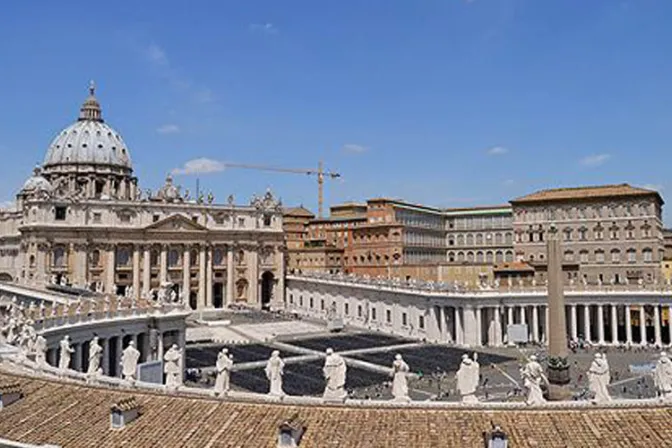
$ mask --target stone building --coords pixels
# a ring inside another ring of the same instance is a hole
[[[463,208],[453,208],[444,210],[446,234],[447,256],[447,263],[441,267],[440,280],[445,281],[456,281],[462,284],[466,283],[473,284],[480,281],[491,281],[497,266],[514,261],[512,211],[510,205],[504,205]]]
[[[514,245],[517,260],[526,262],[535,268],[537,280],[545,281],[546,259],[544,237],[551,223],[555,223],[563,234],[562,243],[564,255],[563,269],[568,280],[594,284],[599,283],[655,282],[660,280],[660,265],[664,252],[662,217],[663,200],[656,191],[621,184],[600,186],[543,190],[511,201],[513,209]]]
[[[134,174],[129,149],[119,134],[103,120],[100,104],[91,85],[89,96],[82,106],[78,120],[59,133],[48,148],[44,163],[38,167],[17,194],[15,208],[0,211],[0,278],[38,287],[51,283],[139,297],[155,294],[161,288],[170,288],[193,309],[220,308],[235,302],[260,307],[283,302],[284,247],[281,204],[269,191],[262,197],[253,197],[248,206],[235,205],[232,195],[225,204],[215,204],[213,195],[193,197],[174,183],[170,176],[158,191],[142,191]]]

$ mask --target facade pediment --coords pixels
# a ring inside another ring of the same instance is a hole
[[[190,231],[207,231],[207,228],[199,224],[180,214],[175,214],[154,223],[153,223],[145,228],[146,231],[159,232]]]

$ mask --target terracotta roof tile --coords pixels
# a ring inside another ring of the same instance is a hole
[[[511,204],[531,202],[556,201],[575,199],[592,199],[613,197],[634,196],[648,196],[655,195],[660,199],[658,192],[644,188],[634,187],[625,183],[624,184],[612,185],[590,186],[562,188],[543,190],[512,200]]]

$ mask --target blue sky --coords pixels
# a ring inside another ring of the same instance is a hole
[[[344,177],[325,186],[328,204],[384,195],[437,206],[461,206],[500,203],[539,188],[625,182],[671,191],[672,91],[672,2],[665,0],[366,0],[126,1],[104,2],[7,1],[0,12],[0,150],[0,200],[10,200],[36,163],[41,161],[53,136],[76,118],[90,78],[96,81],[105,119],[124,136],[143,188],[159,186],[167,173],[194,159],[311,168],[321,159]],[[316,182],[304,175],[234,170],[199,174],[201,185],[223,201],[232,192],[240,202],[270,187],[288,203],[316,208]],[[178,175],[176,180],[193,191],[196,175]],[[201,168],[218,168],[210,162]]]

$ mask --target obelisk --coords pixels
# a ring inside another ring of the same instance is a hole
[[[547,237],[547,252],[548,268],[547,272],[548,284],[547,292],[548,296],[548,319],[549,337],[548,370],[547,375],[549,382],[549,400],[563,400],[568,398],[571,394],[566,386],[570,381],[569,372],[566,324],[566,316],[564,296],[564,278],[562,270],[562,257],[560,235],[556,226],[552,222]]]

